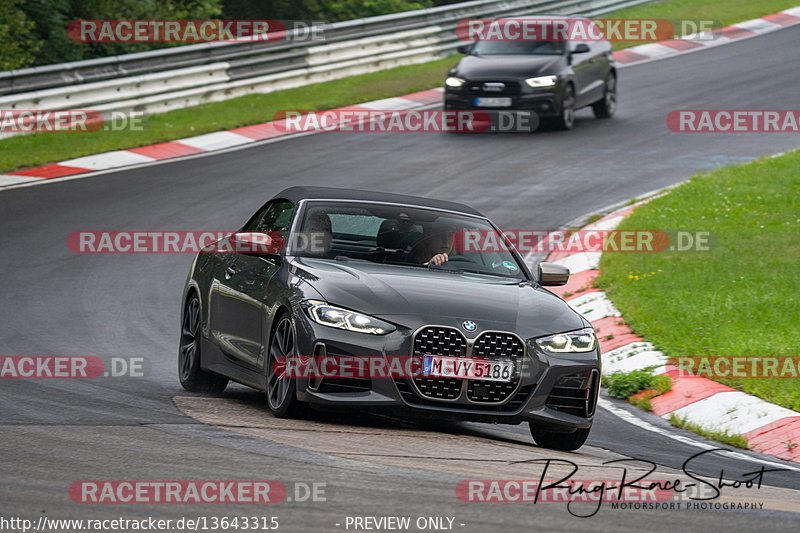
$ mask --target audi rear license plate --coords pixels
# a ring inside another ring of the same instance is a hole
[[[478,107],[511,107],[512,103],[512,99],[509,97],[476,97],[474,101],[474,105]]]
[[[510,361],[490,361],[483,359],[472,359],[461,357],[454,357],[425,355],[423,359],[423,367],[422,372],[424,377],[432,377],[506,382],[510,382],[513,374],[514,364]]]

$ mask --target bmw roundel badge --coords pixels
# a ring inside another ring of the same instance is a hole
[[[462,323],[462,327],[467,331],[472,332],[476,330],[477,329],[477,325],[475,322],[471,321],[467,320],[469,321],[465,321]]]

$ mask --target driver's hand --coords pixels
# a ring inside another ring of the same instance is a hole
[[[439,266],[448,261],[449,259],[448,254],[446,253],[441,253],[435,255],[430,259],[429,264],[431,264]]]

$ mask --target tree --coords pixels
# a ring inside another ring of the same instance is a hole
[[[86,43],[72,41],[66,31],[70,23],[79,20],[168,20],[220,18],[236,20],[292,20],[333,22],[425,8],[452,0],[0,0],[0,69],[4,70],[34,65],[42,65],[87,59],[181,45],[182,43]]]
[[[333,22],[419,9],[433,6],[433,0],[339,0],[335,1],[315,0],[224,0],[223,12],[225,18],[234,19],[321,20],[327,22]]]
[[[222,12],[222,0],[24,0],[21,9],[34,25],[29,30],[29,39],[38,44],[34,54],[34,65],[49,64],[142,51],[170,46],[166,43],[85,43],[72,41],[67,34],[69,23],[77,20],[164,19],[207,19],[219,16]]]
[[[0,40],[3,44],[0,48],[0,70],[8,70],[26,67],[34,62],[34,55],[40,45],[33,38],[31,31],[35,24],[27,18],[25,14],[19,7],[23,0],[3,0],[0,4]]]

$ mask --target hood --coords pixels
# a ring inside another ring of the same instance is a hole
[[[407,267],[355,261],[338,261],[307,258],[297,258],[291,263],[297,274],[314,281],[309,282],[329,303],[381,318],[412,329],[428,324],[449,325],[460,329],[463,321],[470,320],[478,323],[478,331],[493,330],[513,331],[526,338],[586,327],[588,323],[561,299],[533,283],[469,274],[459,274],[416,267]]]
[[[512,78],[521,79],[542,75],[549,75],[558,74],[564,67],[565,55],[490,55],[486,56],[468,55],[463,58],[450,74],[472,81],[477,80],[506,79]]]

